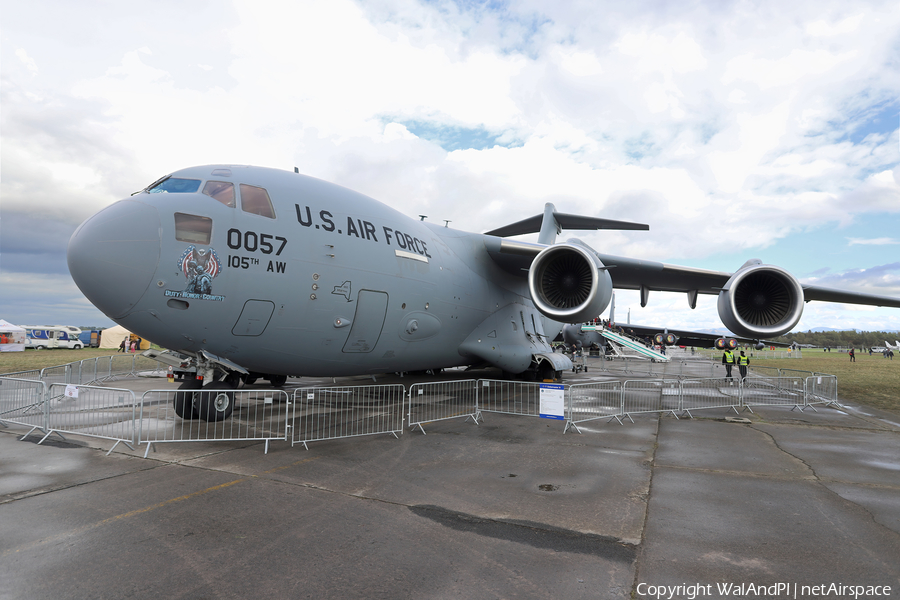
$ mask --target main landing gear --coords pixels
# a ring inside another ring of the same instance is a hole
[[[260,377],[267,379],[272,386],[280,389],[286,382],[288,376],[253,373],[245,375],[232,371],[228,372],[223,376],[221,370],[207,369],[211,375],[219,378],[204,385],[199,378],[187,379],[182,383],[175,394],[174,401],[174,409],[176,414],[184,420],[201,419],[208,422],[215,422],[224,420],[230,417],[234,409],[234,390],[246,385],[251,385]]]
[[[233,387],[227,381],[213,381],[203,387],[200,379],[194,379],[183,382],[174,396],[174,409],[177,415],[183,419],[191,419],[198,418],[208,422],[213,422],[225,420],[232,414],[234,407],[234,396]]]

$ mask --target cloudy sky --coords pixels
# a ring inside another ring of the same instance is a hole
[[[463,230],[485,231],[541,212],[544,202],[554,202],[559,211],[648,223],[651,232],[571,232],[602,252],[731,271],[751,257],[784,267],[806,282],[900,297],[900,13],[895,2],[806,1],[738,2],[584,2],[437,0],[214,1],[2,0],[0,67],[0,318],[19,324],[112,325],[82,296],[68,275],[64,248],[80,221],[171,171],[198,164],[239,163],[293,169],[361,191],[413,216],[421,214]],[[713,296],[701,296],[696,311],[689,310],[684,295],[655,293],[643,310],[634,292],[617,294],[617,320],[633,322],[683,328],[719,327]],[[810,303],[798,328],[900,329],[900,310]]]

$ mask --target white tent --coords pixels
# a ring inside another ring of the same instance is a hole
[[[129,348],[131,339],[136,339],[137,336],[120,325],[117,325],[103,330],[102,329],[101,336],[100,348],[111,349],[119,347],[124,338]],[[145,350],[150,348],[150,342],[147,340],[142,340],[140,350]]]
[[[24,351],[25,347],[26,335],[25,329],[11,324],[4,320],[0,319],[0,352],[7,352]]]

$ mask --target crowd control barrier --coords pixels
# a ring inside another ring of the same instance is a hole
[[[116,441],[109,453],[122,442],[132,449],[146,443],[145,458],[157,443],[264,440],[267,453],[270,440],[282,440],[308,447],[308,442],[380,434],[398,435],[406,424],[425,433],[427,423],[456,418],[471,418],[477,424],[485,412],[530,416],[541,416],[541,383],[484,379],[413,384],[408,391],[401,385],[342,386],[298,389],[292,395],[280,390],[158,389],[144,393],[138,400],[130,390],[83,384],[161,369],[156,360],[133,355],[122,355],[82,361],[43,369],[0,376],[0,427],[18,426],[30,428],[21,440],[40,429],[44,440],[53,433],[91,436]],[[564,390],[562,398],[555,396],[552,402],[562,402],[566,423],[563,432],[580,424],[601,419],[634,422],[633,415],[667,413],[678,417],[709,409],[750,410],[762,406],[781,406],[802,410],[820,405],[838,405],[836,376],[796,370],[751,366],[747,377],[742,380],[736,368],[728,379],[721,364],[681,361],[658,363],[640,362],[646,373],[663,372],[666,376],[557,386]],[[212,397],[226,407],[227,419],[206,421],[198,414]],[[181,397],[180,412],[188,411],[184,418],[175,412],[175,399]],[[713,377],[685,377],[698,372],[710,373]],[[596,364],[606,366],[617,363],[599,358]],[[44,380],[26,379],[21,376],[39,375]],[[205,401],[195,405],[197,395],[204,395]]]
[[[751,412],[753,406],[789,406],[802,410],[806,402],[804,379],[800,377],[753,378],[748,377],[743,383],[741,395],[741,403],[743,407]]]
[[[481,379],[477,383],[478,397],[478,411],[540,417],[540,383],[530,382]]]
[[[621,416],[623,412],[623,403],[624,399],[622,382],[614,381],[583,384],[575,384],[568,386],[567,395],[567,422],[564,433],[571,427],[579,432],[578,424],[600,419],[610,420],[615,419],[621,424]]]
[[[145,392],[141,397],[138,418],[139,444],[148,444],[143,457],[148,457],[150,449],[157,443],[227,441],[264,441],[266,454],[270,440],[287,440],[288,420],[290,416],[289,394],[280,390],[208,390],[182,391],[157,389]],[[211,405],[231,402],[232,410],[230,417],[218,421],[201,419],[199,415],[200,399],[197,395],[206,395],[203,401]],[[181,395],[180,400],[188,411],[192,405],[191,418],[178,417],[175,408],[176,395]]]
[[[416,384],[410,386],[408,401],[407,426],[412,429],[417,427],[425,434],[424,424],[448,419],[464,417],[472,420],[477,424],[480,417],[478,402],[478,391],[476,379],[455,381],[439,382]]]
[[[390,434],[395,436],[403,430],[404,403],[406,397],[405,388],[402,384],[358,386],[296,389],[293,396],[290,428],[291,445],[301,444],[308,450],[308,442],[380,434]]]
[[[134,393],[129,390],[123,389],[55,383],[48,387],[46,405],[47,422],[46,433],[40,444],[54,432],[65,439],[64,433],[114,440],[116,442],[107,454],[111,453],[120,442],[134,450],[137,440],[136,416],[137,410]]]
[[[37,429],[46,432],[47,423],[46,410],[46,385],[40,381],[20,379],[5,376],[0,378],[0,425],[14,424],[31,428],[21,439],[24,439]]]
[[[623,415],[633,422],[632,415],[642,413],[670,413],[677,418],[680,407],[680,390],[679,381],[674,379],[670,380],[626,380],[623,385]]]
[[[834,405],[841,406],[838,402],[837,391],[837,377],[833,375],[821,374],[816,374],[806,378],[806,400],[805,405],[811,408],[815,411],[814,405],[819,404],[826,406]]]

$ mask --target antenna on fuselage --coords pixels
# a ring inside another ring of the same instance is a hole
[[[419,216],[421,221],[424,221],[427,217],[427,215],[422,215],[420,214]]]
[[[294,173],[300,174],[299,173],[299,168],[295,166],[294,169]]]
[[[449,222],[453,222],[450,220],[445,220],[447,219],[443,220],[445,224],[445,228],[449,228],[448,227]]]

